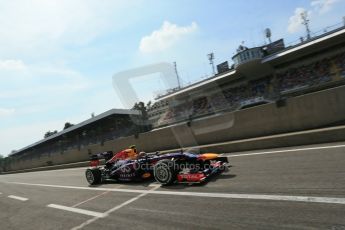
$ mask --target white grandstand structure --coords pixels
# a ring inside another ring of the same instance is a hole
[[[227,63],[222,63],[216,75],[173,92],[160,96],[148,112],[149,119],[154,127],[165,126],[202,117],[245,108],[275,101],[288,97],[315,91],[340,85],[345,83],[345,27],[341,26],[333,30],[300,42],[295,45],[285,47],[283,39],[276,41],[264,46],[248,48],[243,46],[239,47],[238,51],[232,58],[233,65],[226,69]]]

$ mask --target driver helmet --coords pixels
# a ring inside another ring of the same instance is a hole
[[[137,153],[137,150],[135,145],[131,145],[130,147],[129,145],[129,148],[134,150],[135,153]]]

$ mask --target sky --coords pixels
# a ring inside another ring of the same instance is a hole
[[[286,44],[295,41],[306,33],[299,17],[301,12],[306,11],[310,20],[310,27],[312,32],[322,31],[325,27],[342,22],[345,15],[345,0],[293,0],[289,1],[265,0],[217,0],[213,1],[199,0],[169,0],[165,1],[151,0],[16,0],[7,1],[0,0],[0,154],[6,156],[13,150],[17,150],[42,139],[45,132],[49,130],[62,130],[65,122],[78,123],[91,117],[92,113],[99,114],[113,108],[128,108],[121,101],[118,94],[112,85],[112,76],[116,73],[160,62],[177,63],[177,69],[183,85],[200,80],[211,75],[212,70],[205,55],[214,51],[215,64],[230,60],[239,44],[243,43],[249,47],[265,44],[264,29],[271,28],[273,40],[284,38]],[[165,88],[154,75],[135,80],[131,83],[138,92],[140,100],[148,101]]]

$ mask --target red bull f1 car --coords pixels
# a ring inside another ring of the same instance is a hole
[[[163,185],[170,185],[176,183],[186,183],[190,184],[197,183],[202,183],[212,176],[229,170],[228,158],[213,153],[197,154],[186,152],[182,152],[163,154],[148,154],[136,160],[119,160],[113,163],[106,163],[105,166],[100,166],[100,159],[104,159],[107,161],[112,158],[113,154],[112,152],[105,152],[91,156],[90,168],[87,169],[85,174],[88,183],[92,185],[99,184],[107,180],[124,181],[139,181],[146,180],[153,178],[159,183]]]

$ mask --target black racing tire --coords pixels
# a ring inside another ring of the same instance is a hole
[[[86,179],[90,185],[93,185],[100,184],[102,180],[102,174],[100,170],[101,169],[95,168],[90,168],[92,169],[87,169],[85,173]]]
[[[155,180],[159,183],[163,185],[170,185],[174,183],[176,179],[177,175],[177,171],[175,168],[175,162],[171,160],[167,159],[164,159],[159,161],[155,164],[153,172]]]

